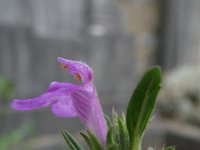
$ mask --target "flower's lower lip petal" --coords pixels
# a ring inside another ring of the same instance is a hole
[[[70,95],[68,96],[63,96],[59,98],[59,101],[58,101],[53,104],[52,105],[52,111],[56,116],[61,117],[76,117],[77,115],[77,113],[71,98]]]
[[[11,103],[12,108],[19,110],[29,110],[37,108],[45,107],[49,105],[50,105],[51,102],[46,100],[49,100],[47,99],[42,98],[45,97],[43,96],[39,96],[41,97],[35,97],[37,98],[23,100],[17,99],[13,100],[12,105]],[[44,96],[46,97],[48,97],[48,96]]]
[[[74,84],[65,83],[53,82],[52,82],[49,87],[47,92],[38,97],[37,97],[30,99],[20,100],[22,99],[16,99],[12,101],[11,107],[17,110],[28,110],[45,107],[49,106],[49,105],[54,103],[55,101],[59,101],[60,97],[63,97],[61,96],[66,95],[75,90],[79,89],[80,87]]]

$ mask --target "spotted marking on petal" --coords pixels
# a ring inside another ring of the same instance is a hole
[[[75,72],[74,77],[75,79],[79,81],[81,81],[81,77],[80,74],[76,73]]]
[[[63,69],[68,70],[68,66],[65,64],[61,64],[61,66]]]

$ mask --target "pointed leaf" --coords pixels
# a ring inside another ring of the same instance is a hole
[[[118,117],[119,117],[117,113],[113,107],[112,113],[112,117],[113,131],[115,139],[115,140],[118,144],[120,141],[119,129],[118,122]]]
[[[107,134],[107,141],[106,141],[108,146],[111,145],[115,144],[116,142],[115,143],[115,138],[113,132],[113,127],[110,127]]]
[[[137,86],[129,102],[126,115],[127,127],[129,132],[131,145],[131,149],[138,150],[140,146],[140,141],[142,137],[144,130],[146,127],[152,112],[153,111],[157,95],[160,89],[161,75],[161,71],[159,67],[154,67],[147,71],[143,78],[142,79]]]
[[[71,150],[83,150],[83,149],[79,144],[74,138],[68,131],[65,130],[61,132],[66,142],[69,146]]]
[[[109,117],[110,116],[108,116],[104,114],[104,117],[106,121],[108,127],[111,127],[112,125],[112,123]]]
[[[114,108],[112,110],[112,117],[113,125],[116,127],[118,127],[118,115]]]
[[[84,138],[87,143],[90,150],[94,150],[93,144],[89,137],[83,133],[80,133],[83,138]]]
[[[123,150],[128,150],[129,148],[129,136],[125,121],[123,120],[119,117],[118,118],[118,123],[119,129],[120,143],[120,149]]]
[[[89,131],[87,131],[88,133],[88,135],[93,144],[95,149],[93,150],[103,150],[104,149],[94,134]]]
[[[102,146],[94,134],[89,131],[87,131],[88,135],[88,136],[82,133],[81,134],[88,144],[88,145],[90,149],[91,150],[104,150],[103,146]]]
[[[105,149],[108,150],[119,150],[119,148],[118,144],[113,144],[109,146]]]

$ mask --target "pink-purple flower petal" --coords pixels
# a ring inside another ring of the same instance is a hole
[[[85,64],[81,62],[69,60],[65,59],[61,57],[58,57],[57,60],[65,69],[69,70],[69,71],[76,79],[77,75],[79,79],[80,80],[84,83],[89,82],[91,81],[93,77],[93,73],[91,68]]]
[[[70,93],[79,89],[80,89],[80,87],[74,84],[66,83],[52,82],[49,87],[47,92],[46,92],[40,96],[30,99],[24,99],[26,100],[18,99],[14,99],[11,105],[12,107],[13,108],[19,110],[30,110],[38,108],[46,107],[56,102],[56,101],[60,101],[60,98],[61,100],[63,96],[67,97]],[[68,99],[65,100],[68,101]]]
[[[74,106],[74,104],[72,100],[71,95],[66,95],[68,96],[61,96],[59,99],[59,101],[56,101],[53,105],[52,103],[52,107],[51,109],[54,114],[59,117],[76,117],[78,115],[76,110]]]
[[[69,60],[59,57],[58,56],[58,61],[62,66],[64,68],[68,70],[76,79],[81,80],[84,84],[75,84],[60,82],[52,82],[46,92],[40,96],[35,98],[23,100],[16,99],[12,102],[11,106],[15,109],[20,110],[29,110],[43,107],[52,106],[51,110],[56,116],[63,117],[73,117],[78,116],[84,125],[97,136],[101,143],[104,144],[106,143],[107,126],[104,117],[103,113],[96,91],[95,87],[92,82],[93,74],[92,69],[84,63],[76,61]]]

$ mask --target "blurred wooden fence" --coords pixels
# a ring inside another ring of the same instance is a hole
[[[160,1],[152,0],[139,1],[135,0],[117,4],[115,0],[0,0],[0,75],[8,77],[14,80],[16,87],[15,97],[20,98],[28,98],[32,96],[37,96],[47,89],[48,85],[51,81],[73,81],[69,74],[62,70],[56,61],[56,57],[61,56],[69,59],[80,60],[89,64],[94,69],[95,82],[102,102],[105,106],[105,110],[110,113],[110,105],[114,105],[122,107],[126,104],[137,79],[136,69],[142,64],[146,67],[150,65],[158,63],[166,68],[171,68],[182,63],[192,63],[199,60],[199,22],[198,11],[200,6],[198,0],[193,0],[189,1],[185,0],[164,0]],[[38,133],[49,133],[66,126],[67,124],[57,118],[50,116],[50,112],[45,114],[38,111],[32,116],[32,112],[16,114],[8,117],[6,124],[6,129],[10,129],[23,123],[31,121],[32,119],[38,122]],[[68,126],[73,128],[77,122],[69,121]],[[156,35],[157,27],[161,30],[159,38]],[[156,7],[156,12],[152,12]],[[150,15],[156,13],[160,13],[156,15]],[[161,47],[157,48],[158,44]]]
[[[160,64],[163,64],[163,67],[167,69],[173,68],[174,66],[189,65],[199,65],[200,63],[200,19],[199,15],[200,11],[200,1],[198,0],[161,0],[163,1],[159,1],[160,5],[161,14],[160,19],[161,26],[160,31],[161,31],[159,53],[158,58],[160,62]]]
[[[21,0],[0,0],[0,74],[15,79],[17,96],[22,97],[32,96],[37,94],[47,88],[49,82],[56,80],[67,80],[66,73],[62,73],[60,68],[57,64],[56,57],[61,56],[70,59],[81,60],[86,62],[93,67],[95,74],[95,79],[99,88],[105,91],[126,90],[125,86],[133,80],[134,61],[133,56],[132,41],[129,35],[125,34],[123,30],[122,14],[121,14],[117,5],[113,0],[105,1],[94,0],[94,1],[72,0],[31,0],[27,1]],[[120,78],[124,76],[123,80]]]

